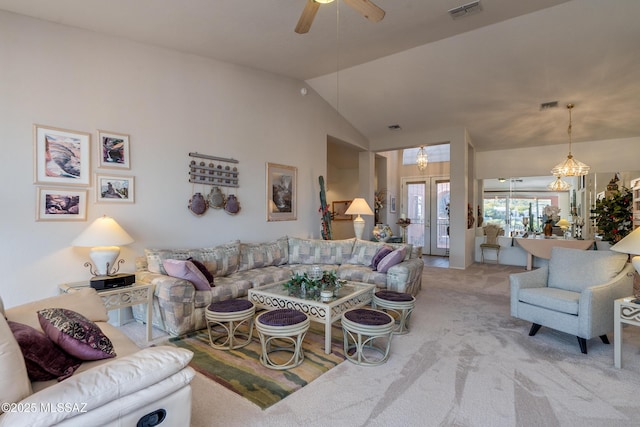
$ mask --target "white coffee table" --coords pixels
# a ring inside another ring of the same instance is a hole
[[[248,298],[256,307],[269,310],[286,308],[298,310],[308,315],[312,321],[323,323],[325,327],[325,354],[331,354],[331,332],[332,324],[341,318],[343,313],[351,309],[362,307],[370,303],[377,287],[374,285],[356,282],[348,282],[339,289],[338,296],[332,300],[327,302],[309,299],[302,299],[288,294],[288,290],[283,288],[283,281],[258,288],[248,290]]]

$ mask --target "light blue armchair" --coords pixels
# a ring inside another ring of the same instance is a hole
[[[542,326],[577,336],[582,354],[587,354],[587,340],[599,336],[604,344],[609,344],[606,334],[613,330],[614,300],[633,294],[633,266],[627,262],[627,255],[609,251],[582,250],[554,247],[548,265],[535,270],[510,275],[511,316],[533,323],[529,335],[534,336]]]

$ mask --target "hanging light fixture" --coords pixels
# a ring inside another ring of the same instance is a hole
[[[416,162],[417,165],[419,170],[422,171],[426,169],[428,162],[428,157],[425,148],[421,146],[417,153]]]
[[[566,191],[570,189],[571,188],[571,184],[567,183],[568,182],[563,181],[561,176],[556,176],[556,178],[554,181],[547,185],[547,188],[552,191]]]
[[[583,176],[589,174],[590,167],[583,163],[573,158],[571,151],[572,135],[572,129],[571,110],[574,108],[574,104],[568,104],[567,108],[569,111],[569,124],[568,128],[569,142],[569,153],[566,160],[555,166],[551,171],[552,174],[558,177],[567,176]]]

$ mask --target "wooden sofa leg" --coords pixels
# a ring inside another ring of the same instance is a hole
[[[530,336],[534,336],[538,332],[542,325],[533,323],[530,330],[529,335]]]
[[[577,337],[580,347],[581,351],[583,354],[587,354],[587,344],[586,339],[579,337]]]
[[[601,335],[600,337],[601,341],[605,344],[610,344],[610,343],[606,334],[605,335]]]

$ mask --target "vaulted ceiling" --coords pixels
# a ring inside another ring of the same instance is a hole
[[[301,35],[293,31],[307,0],[55,0],[0,0],[0,9],[144,43],[170,48],[288,76],[314,89],[368,138],[384,138],[390,125],[399,124],[405,132],[418,133],[446,127],[466,126],[477,151],[567,143],[568,114],[565,105],[570,102],[576,104],[573,114],[573,137],[575,142],[640,136],[640,24],[640,0],[480,0],[482,11],[453,20],[447,11],[472,0],[373,0],[387,13],[381,22],[371,23],[341,1],[321,6],[309,33]],[[541,102],[558,101],[559,108],[540,111]]]

